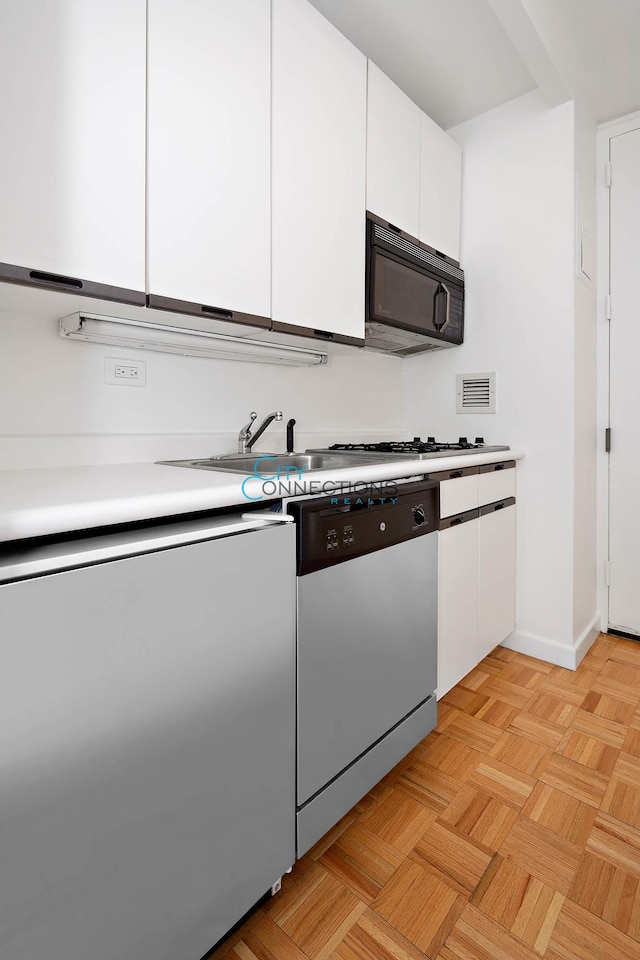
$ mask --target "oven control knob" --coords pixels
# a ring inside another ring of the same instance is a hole
[[[421,526],[426,522],[426,518],[424,509],[421,505],[413,508],[413,514],[414,520],[416,525]]]
[[[475,439],[475,443],[480,445],[484,445],[484,438],[482,437],[476,437]]]
[[[386,524],[385,522],[381,522],[379,526],[380,531],[384,532],[386,529]]]
[[[459,445],[463,445],[468,443],[468,441],[467,437],[460,436],[458,441]]]

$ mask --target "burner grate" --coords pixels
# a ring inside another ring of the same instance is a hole
[[[337,443],[330,446],[330,450],[360,452],[399,453],[434,453],[446,451],[474,450],[484,447],[484,439],[476,436],[474,444],[465,437],[460,437],[457,442],[439,442],[433,436],[428,436],[426,440],[416,437],[412,440],[400,441],[387,441],[357,444],[347,443]]]

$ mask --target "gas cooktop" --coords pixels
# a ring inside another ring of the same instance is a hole
[[[510,449],[508,445],[485,445],[483,437],[476,437],[473,443],[469,441],[467,437],[460,437],[457,442],[439,442],[433,436],[428,436],[425,441],[418,436],[410,440],[353,444],[349,443],[336,443],[325,449],[332,451],[343,451],[352,454],[374,454],[382,459],[424,459],[477,453],[506,451]],[[324,451],[309,451],[313,452],[326,452]]]

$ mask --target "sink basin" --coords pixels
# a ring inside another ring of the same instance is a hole
[[[282,454],[252,454],[193,460],[160,461],[162,464],[249,475],[255,474],[264,478],[271,478],[275,476],[297,476],[303,472],[309,471],[337,469],[353,466],[379,464],[380,460],[339,452],[334,453]]]

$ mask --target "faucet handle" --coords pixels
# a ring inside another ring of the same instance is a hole
[[[243,434],[248,437],[251,432],[251,428],[254,422],[257,418],[257,412],[253,411],[250,414],[250,421],[243,427],[241,431],[241,435]]]
[[[287,422],[286,429],[286,453],[294,453],[294,428],[296,421],[293,417]]]

